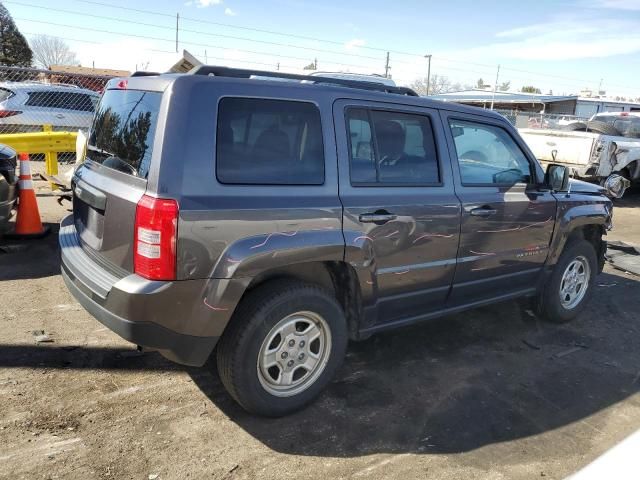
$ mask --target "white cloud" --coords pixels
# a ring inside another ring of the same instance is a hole
[[[228,16],[237,16],[237,12],[228,7],[224,9],[224,14]]]
[[[199,8],[204,8],[209,7],[215,5],[219,5],[223,3],[223,0],[195,0],[195,5]]]
[[[346,42],[344,46],[346,50],[351,51],[357,50],[358,48],[363,46],[366,44],[365,40],[356,38],[350,40]]]
[[[621,21],[596,18],[585,18],[577,19],[559,19],[546,23],[527,25],[496,33],[497,41],[458,52],[461,58],[500,58],[526,60],[562,60],[609,57],[640,52],[640,21]]]
[[[594,0],[590,5],[591,7],[600,8],[614,9],[625,10],[640,10],[640,1],[636,0]]]

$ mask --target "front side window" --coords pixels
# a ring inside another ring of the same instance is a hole
[[[352,108],[347,111],[347,123],[350,146],[350,160],[351,180],[352,184],[412,184],[417,185],[434,184],[440,181],[435,143],[431,123],[428,116],[396,112]]]
[[[319,109],[313,104],[306,102],[242,98],[224,98],[220,101],[218,113],[216,169],[218,181],[227,184],[252,184],[319,185],[324,183],[324,153]]]
[[[529,162],[525,155],[508,133],[500,127],[467,121],[451,120],[450,125],[455,144],[456,152],[460,169],[460,173],[463,184],[481,185],[512,185],[518,183],[529,183],[531,179],[531,171]]]

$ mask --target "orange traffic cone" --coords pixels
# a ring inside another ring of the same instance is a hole
[[[42,225],[30,170],[30,163],[28,154],[24,153],[19,154],[20,167],[18,209],[17,218],[14,231],[6,236],[13,238],[39,238],[49,233],[49,228]]]

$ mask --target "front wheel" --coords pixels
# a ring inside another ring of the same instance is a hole
[[[316,397],[328,383],[342,362],[347,344],[347,331],[344,313],[334,298],[318,286],[287,281],[269,283],[248,294],[243,300],[221,339],[217,353],[218,370],[225,388],[240,405],[250,412],[268,416],[281,416],[302,408]]]
[[[597,271],[597,262],[595,250],[591,243],[585,240],[579,240],[567,245],[554,268],[549,281],[541,296],[541,312],[546,319],[556,323],[566,323],[573,319],[585,308],[587,301],[590,296]]]

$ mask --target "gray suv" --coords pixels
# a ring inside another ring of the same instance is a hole
[[[612,205],[600,187],[569,180],[565,167],[552,164],[546,174],[508,121],[494,112],[421,98],[407,88],[344,79],[312,77],[202,66],[186,74],[164,74],[111,80],[100,102],[89,137],[86,161],[73,177],[74,213],[62,221],[59,239],[62,255],[62,273],[69,290],[92,315],[122,337],[185,365],[203,366],[215,347],[219,374],[229,393],[248,411],[269,416],[284,415],[312,401],[328,383],[343,360],[348,340],[360,340],[382,331],[505,300],[530,296],[541,314],[555,322],[569,321],[584,308],[596,275],[603,267],[606,245],[602,238],[611,223]]]

